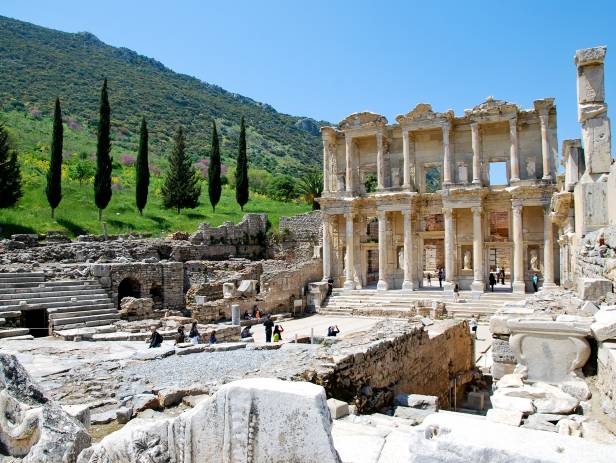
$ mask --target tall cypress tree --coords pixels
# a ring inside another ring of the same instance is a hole
[[[13,206],[21,197],[23,193],[21,187],[21,174],[16,152],[12,150],[9,141],[9,137],[4,125],[0,123],[0,208],[8,208]]]
[[[95,203],[99,211],[99,220],[102,220],[102,212],[107,206],[110,201],[112,194],[111,185],[112,159],[110,156],[111,147],[110,138],[110,107],[108,99],[107,86],[107,79],[105,78],[101,92],[100,107],[97,136],[97,149],[96,153],[97,161],[97,166],[94,183]]]
[[[142,117],[142,120],[140,130],[140,139],[137,159],[136,164],[136,205],[141,215],[144,208],[147,202],[149,182],[148,144],[148,132],[145,117]]]
[[[174,139],[175,143],[174,148],[169,159],[169,166],[163,184],[161,191],[163,199],[163,204],[165,208],[176,208],[179,215],[181,208],[193,208],[197,207],[201,189],[198,176],[189,157],[185,154],[185,139],[183,129],[179,125]]]
[[[219,141],[215,121],[213,121],[212,141],[209,167],[208,168],[208,191],[210,202],[214,212],[216,206],[220,200],[222,187],[220,175],[221,173],[221,165]]]
[[[239,145],[235,177],[236,175],[236,201],[240,205],[242,212],[244,206],[249,200],[248,166],[246,148],[246,133],[244,116],[243,118],[242,116],[240,126],[240,132]]]
[[[62,197],[61,186],[61,177],[63,142],[63,128],[61,111],[59,98],[56,98],[55,104],[53,126],[50,160],[50,165],[47,174],[46,194],[51,210],[51,217],[54,218],[56,209],[61,201]]]

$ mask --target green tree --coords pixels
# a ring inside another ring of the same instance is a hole
[[[291,177],[287,175],[277,176],[268,186],[268,195],[272,198],[277,200],[288,201],[295,197],[295,180]]]
[[[222,188],[221,183],[221,162],[219,140],[216,127],[216,122],[213,120],[212,141],[209,166],[208,167],[208,191],[210,202],[214,212],[216,206],[220,200]]]
[[[12,150],[9,141],[9,137],[4,125],[0,123],[0,208],[8,208],[13,206],[22,196],[21,174],[16,152]]]
[[[100,106],[97,136],[97,149],[96,153],[97,167],[94,183],[95,203],[99,211],[99,220],[102,220],[102,212],[110,202],[112,194],[111,185],[112,161],[110,154],[111,149],[110,134],[110,107],[108,99],[107,86],[107,79],[105,78],[101,92]]]
[[[63,128],[60,101],[58,96],[55,101],[54,116],[49,169],[47,173],[46,195],[51,209],[51,217],[54,218],[56,209],[61,201],[62,197],[61,187],[61,183],[63,140]]]
[[[94,165],[92,161],[85,159],[87,160],[80,160],[77,162],[70,165],[68,174],[70,179],[77,181],[82,185],[84,182],[88,182],[95,174],[96,170]]]
[[[296,191],[304,198],[307,203],[312,205],[312,209],[315,210],[320,209],[320,205],[315,199],[321,196],[323,189],[323,176],[321,171],[312,171],[301,177],[297,183]]]
[[[201,189],[199,182],[199,178],[196,171],[192,165],[190,158],[186,154],[186,146],[183,128],[179,125],[174,138],[174,148],[169,159],[169,166],[162,187],[161,191],[163,199],[163,204],[165,208],[176,208],[178,215],[182,208],[193,208],[197,207]]]
[[[136,164],[136,205],[141,215],[144,208],[145,208],[147,202],[149,183],[149,178],[148,145],[148,131],[145,117],[142,117],[142,120],[140,130],[140,139]]]
[[[246,133],[244,116],[243,118],[242,116],[240,126],[240,133],[238,153],[235,176],[236,184],[236,200],[243,212],[244,205],[248,202],[249,196],[248,162],[247,160],[246,145]]]

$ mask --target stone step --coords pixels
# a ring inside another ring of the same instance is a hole
[[[10,311],[0,311],[0,317],[4,318],[5,319],[17,318],[21,317],[21,311],[16,310],[12,310]]]
[[[91,295],[95,294],[108,295],[104,290],[95,288],[91,289],[86,289],[82,288],[75,290],[61,291],[63,290],[53,291],[49,291],[48,287],[46,291],[34,292],[15,294],[6,294],[0,296],[0,305],[4,305],[4,301],[34,299],[41,298],[64,297],[73,297],[85,295]]]
[[[2,272],[0,275],[0,280],[4,279],[19,278],[45,278],[45,274],[42,272]]]
[[[4,284],[10,284],[27,283],[34,284],[41,283],[45,281],[44,277],[33,277],[27,276],[29,277],[11,278],[0,278],[0,282]]]
[[[0,328],[0,339],[10,338],[12,337],[21,336],[29,334],[29,329],[27,328]]]
[[[69,311],[76,307],[78,307],[105,304],[111,307],[115,307],[108,297],[97,297],[93,298],[79,298],[75,301],[67,300],[63,300],[52,302],[41,302],[37,300],[33,303],[27,303],[28,310],[47,309],[49,313],[65,311]],[[0,310],[21,310],[21,306],[18,304],[12,304],[10,305],[0,306]]]
[[[120,319],[120,315],[116,312],[115,314],[108,314],[85,316],[81,316],[68,318],[58,319],[52,319],[51,322],[54,327],[62,325],[65,325],[77,323],[86,323],[90,321],[101,320],[107,320],[111,321]]]
[[[0,310],[2,310],[6,307],[10,306],[19,307],[21,301],[25,301],[29,305],[37,305],[46,307],[49,304],[61,302],[87,301],[104,299],[108,301],[109,299],[106,293],[98,294],[90,294],[78,296],[77,295],[61,296],[51,297],[14,299],[6,301],[0,301]]]
[[[77,281],[73,282],[51,282],[50,281],[32,284],[27,283],[5,284],[0,283],[0,296],[7,294],[29,293],[28,292],[36,293],[53,290],[54,291],[81,290],[84,289],[98,289],[102,290],[102,287],[96,283],[81,284]]]
[[[115,305],[108,299],[94,299],[96,300],[80,301],[59,303],[55,303],[53,307],[47,307],[48,313],[52,314],[70,312],[77,312],[85,309],[83,308],[91,308],[104,309],[102,308],[111,309],[115,309]]]
[[[80,310],[75,310],[68,312],[55,312],[49,314],[49,319],[54,320],[77,317],[89,316],[94,315],[111,314],[115,314],[119,313],[114,309],[111,309],[103,305],[103,307],[91,306],[85,306]]]

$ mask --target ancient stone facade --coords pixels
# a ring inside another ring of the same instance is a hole
[[[321,211],[313,211],[311,212],[289,217],[281,217],[279,223],[279,229],[284,233],[285,229],[289,234],[291,239],[306,241],[311,241],[318,244],[322,239],[322,222]]]

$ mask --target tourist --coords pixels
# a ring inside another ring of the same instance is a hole
[[[340,331],[336,324],[328,327],[327,336],[331,336],[335,337]]]
[[[178,328],[175,340],[175,345],[184,343],[186,339],[186,337],[183,324],[182,326],[181,324]]]
[[[489,277],[489,285],[491,289],[492,292],[494,292],[494,287],[496,283],[496,277],[495,279],[494,273],[490,272]]]
[[[199,344],[200,340],[200,335],[197,327],[197,323],[195,320],[192,324],[189,334],[189,337],[192,343],[196,345],[197,344]]]
[[[257,308],[255,313],[255,317],[257,320],[261,319],[261,313],[259,309]]]
[[[163,338],[161,334],[157,332],[157,327],[155,326],[151,326],[151,335],[149,341],[148,339],[149,344],[149,348],[156,348],[160,347],[163,341]]]
[[[504,268],[501,268],[500,273],[501,284],[504,285],[505,283],[505,272]]]
[[[243,319],[246,320],[250,320],[251,318],[251,317],[247,310],[246,310],[243,315]]]
[[[457,303],[459,298],[459,285],[456,283],[454,287],[453,294],[454,299],[454,303]]]
[[[536,273],[532,275],[531,279],[533,287],[534,292],[537,292],[538,290],[538,280],[539,282],[538,274]]]
[[[331,295],[333,291],[334,284],[334,280],[331,278],[330,277],[327,281],[327,297],[331,296]]]
[[[438,274],[439,286],[440,287],[442,288],[442,283],[444,275],[444,272],[442,268],[439,268]]]
[[[266,338],[266,343],[268,343],[272,341],[272,330],[274,326],[274,323],[268,316],[263,325],[264,325]]]
[[[275,325],[273,333],[273,340],[274,342],[278,342],[282,340],[282,332],[284,332],[284,330],[281,325]]]
[[[240,335],[241,339],[249,338],[252,337],[252,333],[250,330],[250,326],[247,326],[243,328]]]
[[[428,286],[432,286],[431,277],[431,273],[428,272],[427,274],[427,278]]]
[[[217,343],[216,332],[217,331],[212,331],[212,332],[209,339],[209,344],[215,344]]]
[[[469,321],[469,327],[470,327],[473,338],[476,339],[477,335],[477,329],[478,325],[475,314],[474,313],[471,317],[471,318]]]

